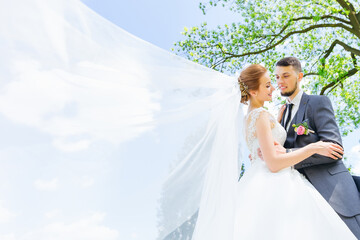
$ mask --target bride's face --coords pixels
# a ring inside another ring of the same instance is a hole
[[[259,79],[260,83],[259,88],[256,92],[256,97],[259,101],[263,101],[263,102],[272,100],[272,94],[275,89],[271,83],[271,80],[268,72],[267,72]]]

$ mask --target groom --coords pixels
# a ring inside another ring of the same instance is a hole
[[[308,95],[301,90],[300,85],[303,75],[300,62],[296,57],[286,57],[277,62],[275,73],[277,84],[281,92],[281,95],[287,97],[287,101],[286,108],[282,117],[281,122],[282,126],[287,130],[287,138],[284,145],[287,152],[294,151],[311,143],[319,141],[330,141],[342,146],[342,141],[336,121],[331,103],[328,97],[319,95]],[[348,226],[358,239],[360,239],[360,194],[351,175],[341,159],[335,160],[331,158],[315,154],[294,166],[298,171],[304,175],[328,202]],[[306,135],[297,134],[294,130],[293,124],[306,123],[313,132]],[[281,146],[277,146],[278,151],[286,152],[285,149]]]

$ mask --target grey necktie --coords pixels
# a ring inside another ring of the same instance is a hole
[[[294,104],[290,103],[289,105],[288,103],[286,107],[288,115],[287,116],[285,123],[284,128],[287,129],[287,127],[291,119],[291,114],[292,108]]]

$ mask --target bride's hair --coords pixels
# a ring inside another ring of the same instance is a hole
[[[267,72],[266,68],[258,64],[252,64],[243,70],[238,78],[239,86],[240,84],[241,98],[241,103],[246,104],[246,103],[250,98],[249,90],[256,90],[259,88],[260,82],[260,78]]]

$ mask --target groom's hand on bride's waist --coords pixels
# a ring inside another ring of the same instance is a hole
[[[259,151],[257,151],[258,157],[262,160],[264,160],[263,157],[262,153],[260,148],[256,149]]]

